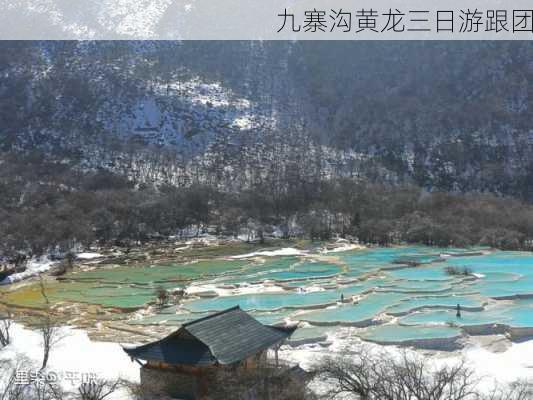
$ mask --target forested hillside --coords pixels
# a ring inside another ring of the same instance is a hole
[[[28,247],[40,252],[56,242],[66,247],[77,241],[143,239],[155,234],[171,234],[188,227],[209,227],[227,235],[246,229],[259,237],[272,230],[284,236],[299,235],[326,238],[336,234],[350,235],[365,241],[387,243],[405,240],[439,244],[490,244],[509,248],[528,247],[533,233],[533,147],[532,108],[533,47],[527,42],[142,42],[3,42],[0,47],[0,234],[5,253]]]
[[[125,165],[123,148],[117,156],[117,147],[127,142],[148,143],[180,155],[177,165],[185,167],[189,161],[200,167],[199,176],[187,176],[194,180],[205,180],[231,166],[251,176],[238,178],[240,184],[247,186],[256,174],[266,174],[274,157],[301,173],[314,164],[315,173],[337,176],[357,176],[379,182],[412,183],[431,190],[480,191],[511,194],[531,201],[533,129],[529,126],[533,111],[530,106],[533,48],[529,42],[483,42],[467,43],[419,42],[369,43],[347,42],[93,42],[7,42],[2,44],[0,114],[2,144],[3,150],[44,148],[49,151],[76,153],[93,167],[110,163],[130,170],[136,166]],[[141,176],[149,181],[157,177]]]

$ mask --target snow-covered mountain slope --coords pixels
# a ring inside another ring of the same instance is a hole
[[[27,152],[37,150],[84,169],[108,168],[121,172],[136,182],[156,181],[183,185],[194,181],[222,186],[250,186],[267,175],[275,179],[340,176],[386,183],[410,183],[429,189],[460,192],[487,191],[533,199],[532,140],[530,95],[527,83],[533,78],[530,46],[526,43],[425,44],[421,43],[372,43],[204,42],[32,42],[28,43],[3,43],[0,61],[0,141],[3,151]],[[476,59],[484,59],[484,68],[474,68]]]

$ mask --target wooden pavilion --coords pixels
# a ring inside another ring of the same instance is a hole
[[[158,341],[132,348],[123,348],[127,354],[142,365],[141,372],[141,385],[152,387],[159,387],[168,394],[180,399],[205,399],[213,388],[214,376],[220,373],[237,373],[241,368],[248,369],[257,368],[267,363],[271,366],[279,367],[277,353],[280,346],[293,332],[296,328],[278,327],[264,325],[237,306],[182,325],[177,331]],[[270,348],[275,352],[275,360],[269,360],[267,353]]]

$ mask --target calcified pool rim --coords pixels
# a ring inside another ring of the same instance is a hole
[[[402,344],[418,347],[456,349],[464,335],[506,333],[514,340],[525,340],[533,335],[533,299],[533,254],[525,252],[507,252],[485,249],[439,249],[420,246],[403,247],[360,249],[328,254],[281,251],[183,264],[148,265],[141,267],[101,268],[69,275],[64,280],[50,285],[50,299],[60,303],[81,302],[124,311],[139,311],[128,322],[136,326],[175,326],[208,313],[238,305],[268,324],[299,323],[302,327],[299,341],[307,341],[306,333],[322,329],[322,333],[344,326],[358,327],[356,335],[363,339],[383,344]],[[160,309],[152,306],[155,300],[154,290],[159,287],[186,293],[179,307]],[[7,295],[7,302],[31,304],[39,295],[26,288],[17,299],[17,291]],[[451,275],[445,271],[447,266],[470,271],[467,275]],[[457,304],[461,307],[462,316],[458,319],[455,313]],[[310,334],[318,340],[324,340],[324,335]]]

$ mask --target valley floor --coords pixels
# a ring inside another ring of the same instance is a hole
[[[311,370],[327,355],[345,354],[363,345],[371,349],[399,354],[405,351],[425,357],[435,366],[457,362],[464,359],[480,379],[480,388],[487,391],[497,382],[504,384],[530,377],[533,364],[533,341],[530,336],[533,286],[533,255],[523,252],[503,252],[492,249],[439,249],[420,246],[366,249],[356,244],[340,241],[332,244],[288,243],[279,242],[270,247],[240,243],[225,244],[189,242],[148,249],[133,249],[125,255],[112,248],[78,254],[76,270],[59,277],[47,277],[44,281],[44,289],[56,315],[60,315],[64,336],[50,356],[50,368],[62,377],[92,373],[107,379],[124,378],[135,383],[139,378],[139,365],[129,359],[120,346],[152,341],[174,331],[182,323],[237,304],[266,324],[297,323],[299,328],[280,353],[281,359],[299,363],[305,370]],[[43,309],[42,289],[35,278],[2,287],[2,305],[12,310],[17,323],[14,327],[12,344],[0,351],[0,358],[12,360],[27,358],[34,365],[39,365],[42,352],[39,335],[32,327]],[[157,306],[156,290],[166,290],[176,305]],[[466,268],[464,274],[447,273],[447,267]],[[455,318],[455,303],[462,305],[462,318]],[[116,394],[112,400],[129,399],[125,391]],[[317,393],[325,389],[317,380],[312,384]],[[75,389],[72,381],[65,378],[63,384],[69,389]]]
[[[130,359],[123,351],[121,346],[126,343],[99,342],[90,340],[85,331],[64,326],[62,339],[53,350],[51,354],[48,370],[57,374],[59,381],[66,391],[75,391],[81,382],[88,377],[111,380],[122,378],[134,383],[139,382],[139,365]],[[480,390],[488,392],[497,383],[501,385],[509,384],[519,379],[530,379],[533,366],[533,340],[522,343],[511,343],[502,336],[472,337],[469,343],[461,352],[443,352],[407,350],[421,356],[430,358],[430,364],[435,366],[458,363],[463,358],[481,380],[479,384]],[[282,347],[280,357],[285,360],[299,363],[302,368],[310,370],[324,357],[344,353],[361,345],[361,341],[351,336],[349,330],[342,329],[329,338],[331,345],[327,347],[316,344],[295,347],[287,346]],[[41,361],[42,353],[39,333],[19,325],[13,328],[13,343],[0,351],[0,360],[28,360],[18,371],[36,372]],[[384,351],[399,355],[402,349],[396,347],[367,344],[374,351]],[[111,395],[110,400],[132,400],[129,392],[125,389]],[[312,389],[319,393],[325,391],[324,383],[318,380],[311,383]]]

